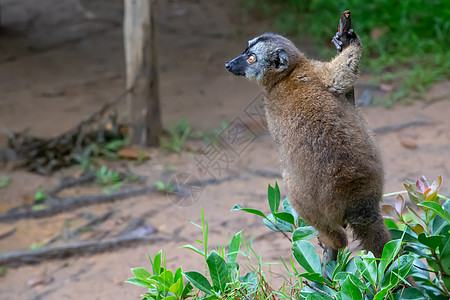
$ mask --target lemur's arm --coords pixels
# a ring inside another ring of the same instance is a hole
[[[335,57],[329,62],[321,64],[319,72],[322,81],[329,91],[339,95],[348,92],[353,86],[358,76],[360,59],[362,51],[362,46],[360,38],[352,31],[347,32],[351,37],[349,45],[345,48]],[[340,42],[341,36],[338,32],[332,40],[340,51],[341,40]]]

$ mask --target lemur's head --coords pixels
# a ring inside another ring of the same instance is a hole
[[[292,42],[286,38],[280,35],[271,33],[266,33],[249,41],[246,50],[239,56],[225,64],[226,69],[237,76],[244,76],[251,80],[255,80],[260,84],[266,86],[268,83],[281,78],[292,69],[294,65],[298,60],[301,54]]]

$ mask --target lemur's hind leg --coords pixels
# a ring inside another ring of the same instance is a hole
[[[329,261],[335,261],[337,258],[338,249],[344,248],[348,245],[348,240],[345,232],[343,227],[331,228],[327,225],[323,224],[315,224],[315,228],[319,231],[319,240],[323,245],[322,273],[323,276],[326,277],[325,269],[326,265]]]
[[[350,38],[350,43],[345,49],[329,62],[325,63],[326,72],[322,73],[322,80],[330,92],[340,95],[344,94],[354,87],[354,85],[359,73],[359,66],[362,50],[362,46],[360,38],[351,29],[347,34]],[[336,33],[332,40],[338,50],[342,49],[343,42],[342,41],[342,36],[338,33]]]
[[[336,249],[334,249],[324,245],[323,248],[322,270],[322,274],[325,279],[327,277],[326,270],[326,264],[331,261],[336,261],[337,259],[338,250]],[[330,278],[329,278],[330,280],[332,279]]]

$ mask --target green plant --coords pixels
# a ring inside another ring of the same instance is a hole
[[[208,223],[202,210],[202,225],[193,224],[203,231],[203,240],[197,240],[202,246],[185,245],[184,247],[204,256],[206,271],[205,275],[197,271],[183,272],[184,277],[197,289],[193,299],[266,299],[272,298],[301,299],[367,299],[371,300],[392,299],[449,299],[450,243],[450,199],[438,194],[442,181],[441,176],[431,186],[423,179],[414,184],[405,185],[409,197],[416,206],[424,209],[423,216],[416,210],[408,207],[409,214],[404,214],[405,204],[403,197],[398,196],[394,206],[384,206],[384,210],[399,217],[398,225],[391,219],[386,219],[386,223],[391,231],[393,239],[385,245],[381,259],[375,259],[372,253],[363,252],[352,258],[349,251],[339,250],[337,261],[328,262],[325,268],[325,274],[322,274],[321,260],[314,246],[308,240],[317,236],[317,231],[303,222],[292,208],[288,199],[281,200],[278,184],[268,188],[268,200],[270,213],[266,214],[259,210],[234,205],[233,209],[261,216],[268,228],[282,233],[292,244],[292,255],[289,267],[285,260],[281,261],[289,275],[282,287],[276,290],[270,287],[261,268],[264,263],[254,250],[241,231],[235,234],[231,240],[227,252],[223,246],[210,251],[208,245]],[[238,253],[248,259],[253,255],[258,258],[258,265],[243,276],[237,260]],[[416,285],[410,286],[410,278],[414,279]],[[172,299],[183,299],[174,294]],[[153,296],[145,299],[160,299]],[[146,273],[147,278],[153,276]]]
[[[166,129],[168,136],[163,136],[161,139],[161,146],[164,150],[177,153],[181,152],[185,144],[191,133],[191,126],[189,121],[184,119],[180,121],[176,124]]]
[[[161,148],[169,152],[173,152],[178,153],[185,149],[185,145],[188,139],[202,139],[206,144],[211,143],[216,144],[218,136],[221,130],[225,129],[227,126],[227,122],[222,122],[220,129],[216,128],[205,130],[196,130],[192,129],[191,125],[189,120],[183,119],[174,125],[165,129],[167,135],[162,137],[161,138]]]
[[[96,183],[102,186],[107,186],[107,185],[119,183],[121,180],[119,172],[114,171],[107,168],[107,167],[103,165],[97,170],[95,175],[96,179]]]
[[[46,200],[47,196],[47,192],[43,188],[39,188],[36,192],[34,197],[36,202],[44,202]]]
[[[190,283],[183,280],[181,267],[177,269],[174,273],[166,268],[165,256],[160,251],[153,259],[149,256],[152,267],[152,274],[148,271],[142,268],[133,268],[132,272],[134,276],[126,281],[133,284],[147,288],[148,288],[148,292],[144,295],[141,296],[142,300],[159,299],[173,300],[176,299],[186,299],[193,296],[191,294],[192,286]]]
[[[0,176],[0,190],[5,188],[8,187],[8,186],[11,182],[11,178],[8,176]]]
[[[383,208],[390,218],[394,217],[399,219],[399,224],[387,221],[392,237],[395,238],[402,234],[405,235],[404,241],[403,252],[407,255],[412,255],[416,258],[426,260],[428,266],[419,260],[417,266],[420,272],[415,279],[418,284],[425,292],[425,296],[432,298],[436,292],[440,293],[450,298],[450,202],[448,198],[438,194],[443,180],[441,175],[430,185],[424,177],[416,181],[416,184],[405,184],[406,192],[413,205],[406,207],[408,213],[404,213],[405,209],[405,201],[402,195],[398,193],[394,206],[385,205]],[[420,208],[424,213],[419,212]]]
[[[174,192],[174,187],[171,185],[167,183],[167,184],[161,181],[156,181],[155,184],[156,190],[160,192]]]

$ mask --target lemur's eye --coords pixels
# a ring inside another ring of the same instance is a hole
[[[252,54],[252,55],[249,56],[247,60],[249,63],[252,63],[256,61],[256,56]]]

